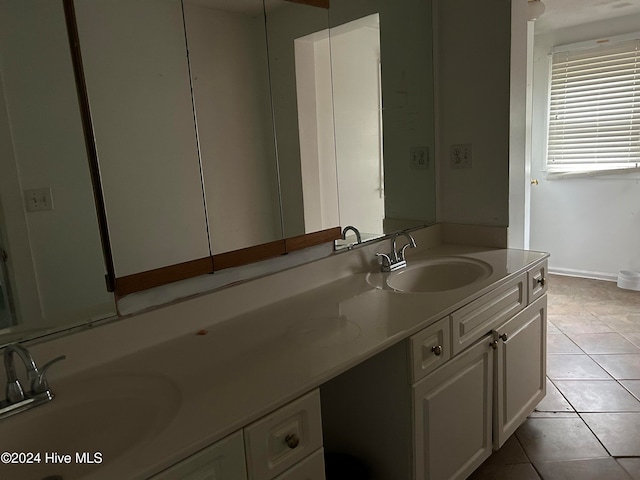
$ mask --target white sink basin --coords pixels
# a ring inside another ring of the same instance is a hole
[[[489,277],[493,271],[491,266],[485,262],[465,257],[443,257],[419,261],[410,264],[405,268],[399,271],[388,274],[380,274],[370,275],[368,279],[369,283],[379,288],[387,288],[395,291],[409,293],[431,293],[448,291],[464,287]]]
[[[54,382],[52,388],[56,397],[48,403],[0,421],[3,451],[40,453],[40,462],[27,465],[0,465],[0,478],[23,479],[39,479],[59,475],[66,480],[77,479],[96,473],[141,442],[149,442],[168,425],[178,410],[180,403],[179,391],[170,381],[160,376],[134,375],[116,375],[89,379],[73,385],[60,385],[58,391]],[[64,455],[71,455],[71,464],[47,462],[46,452],[59,454],[58,460]],[[81,455],[95,463],[77,463],[76,453]]]

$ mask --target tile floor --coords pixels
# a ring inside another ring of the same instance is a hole
[[[499,451],[494,453],[470,478],[474,480],[589,480],[593,479],[622,480],[640,480],[640,292],[618,289],[616,283],[553,275],[550,279],[548,295],[548,322],[547,395],[536,410]]]

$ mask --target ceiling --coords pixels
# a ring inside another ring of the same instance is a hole
[[[572,26],[585,24],[603,20],[631,15],[640,14],[640,0],[542,0],[546,7],[544,14],[537,19],[535,28],[536,34],[547,32]]]

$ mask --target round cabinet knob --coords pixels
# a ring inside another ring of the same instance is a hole
[[[537,279],[537,283],[541,285],[542,286],[544,286],[546,282],[546,279],[544,277],[540,277],[542,278]]]
[[[432,347],[431,350],[436,356],[440,356],[442,354],[443,350],[442,346],[438,345]]]
[[[488,345],[490,345],[492,349],[496,350],[498,346],[498,342],[499,341],[495,340],[493,341]]]
[[[536,179],[532,179],[530,183],[533,185],[538,185],[539,183],[540,182]]]
[[[285,441],[288,447],[292,449],[296,448],[299,445],[300,441],[298,435],[294,434],[290,434],[285,437]]]
[[[507,333],[505,333],[499,336],[499,338],[504,342],[506,342],[508,340],[508,336]]]

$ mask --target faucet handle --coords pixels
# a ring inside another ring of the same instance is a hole
[[[66,355],[62,355],[51,360],[42,366],[33,382],[32,381],[31,387],[32,391],[31,392],[33,395],[43,393],[49,390],[49,386],[46,377],[47,370],[55,363],[62,360],[66,359]]]
[[[391,267],[392,261],[390,255],[382,253],[375,253],[376,256],[379,257],[379,262],[381,265],[382,271],[389,271],[390,267]]]
[[[12,381],[8,381],[6,385],[6,399],[9,404],[12,404],[23,401],[25,398],[24,392],[19,380],[15,379],[17,380]]]

